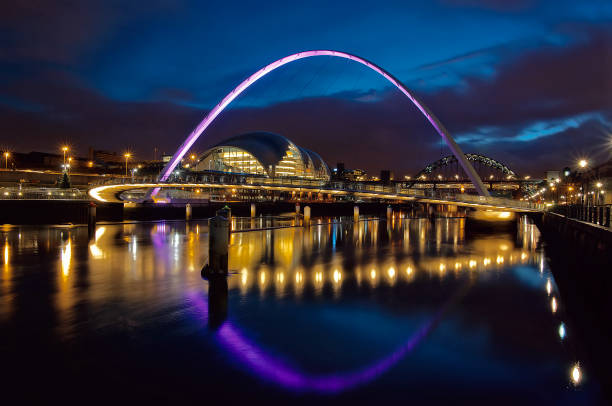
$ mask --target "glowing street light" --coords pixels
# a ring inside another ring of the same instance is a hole
[[[66,154],[69,150],[69,147],[67,146],[63,146],[61,149],[63,153],[63,163],[65,166],[66,162]]]
[[[588,166],[588,161],[584,159],[580,159],[582,160],[579,160],[578,164],[580,168],[584,168]]]
[[[597,188],[600,188],[604,185],[600,182],[597,182],[596,184]]]
[[[580,383],[581,379],[581,373],[580,366],[577,362],[573,367],[571,373],[572,383],[573,381],[574,385],[578,385]]]
[[[127,178],[128,174],[128,161],[131,156],[131,154],[130,153],[126,153],[124,154],[125,160],[125,175]]]

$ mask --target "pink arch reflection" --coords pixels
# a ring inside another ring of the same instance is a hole
[[[286,64],[302,59],[315,56],[330,56],[348,59],[368,67],[382,76],[408,97],[433,126],[449,147],[474,185],[479,194],[483,196],[490,196],[478,175],[448,131],[426,106],[419,100],[398,80],[382,68],[367,60],[348,53],[330,50],[311,50],[290,55],[273,62],[259,70],[242,82],[216,105],[190,134],[173,156],[162,172],[159,181],[166,181],[183,157],[199,137],[228,105],[252,84],[270,72]],[[152,194],[156,194],[159,189],[155,189]]]
[[[228,320],[217,330],[217,339],[219,343],[238,363],[250,371],[259,378],[276,384],[286,389],[300,392],[339,393],[356,387],[371,381],[390,369],[417,347],[424,338],[433,331],[444,315],[452,305],[465,294],[468,288],[464,287],[451,296],[432,317],[421,325],[418,330],[393,352],[377,361],[358,370],[326,375],[313,375],[303,371],[266,352],[263,348],[245,336],[238,326]],[[190,296],[190,301],[195,304],[200,314],[208,318],[208,304],[203,296],[197,292]]]

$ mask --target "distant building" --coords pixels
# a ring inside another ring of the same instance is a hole
[[[385,182],[389,182],[394,179],[393,172],[389,170],[388,170],[381,170],[380,175],[380,181]]]
[[[550,170],[545,172],[545,178],[547,182],[553,182],[558,179],[561,179],[561,172],[558,170]]]
[[[229,138],[214,146],[200,156],[193,168],[196,171],[216,171],[230,173],[259,175],[267,177],[291,177],[320,180],[329,180],[331,175],[328,166],[318,154],[297,145],[285,137],[277,134],[262,132],[253,132]]]
[[[94,162],[101,163],[109,164],[118,163],[123,163],[123,156],[119,155],[115,152],[111,152],[102,150],[95,150],[90,147],[88,156],[89,160]]]
[[[365,170],[359,169],[346,169],[344,163],[337,163],[336,167],[333,171],[333,177],[340,180],[355,181],[362,181],[366,180],[367,174]]]

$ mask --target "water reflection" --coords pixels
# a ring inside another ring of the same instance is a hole
[[[565,322],[556,284],[538,244],[538,229],[524,221],[519,225],[517,234],[467,235],[463,219],[422,220],[396,218],[389,223],[370,219],[354,223],[351,219],[322,219],[306,230],[299,228],[232,233],[229,254],[230,277],[217,281],[202,282],[198,271],[207,259],[207,225],[174,223],[100,225],[89,241],[86,228],[3,228],[1,234],[3,263],[0,302],[0,322],[24,322],[23,305],[30,299],[28,265],[41,267],[36,277],[46,281],[47,306],[54,319],[53,329],[61,338],[77,336],[85,324],[93,329],[106,328],[113,318],[127,318],[129,329],[135,329],[148,318],[176,317],[182,324],[209,327],[215,342],[241,369],[254,377],[286,389],[332,393],[354,390],[368,382],[384,381],[393,369],[419,380],[407,366],[412,362],[434,370],[439,361],[425,355],[433,346],[460,345],[472,358],[495,356],[468,347],[472,336],[482,330],[499,337],[503,316],[482,317],[499,305],[499,295],[506,295],[520,301],[537,291],[531,311],[551,336],[529,337],[516,328],[511,332],[520,344],[529,348],[533,340],[555,362],[562,362],[561,374],[573,386],[584,385],[584,372],[573,354],[572,334]],[[318,337],[292,346],[285,330],[300,329],[300,322],[316,324],[329,338]],[[472,308],[461,300],[466,296],[487,308]],[[502,315],[512,314],[512,307],[499,308]],[[378,329],[382,337],[371,338],[369,331]],[[362,308],[371,309],[372,313],[350,313]],[[560,356],[555,345],[562,346],[565,355]],[[349,333],[354,344],[344,342]],[[513,325],[524,326],[520,320],[513,320]],[[186,317],[194,311],[199,317]]]

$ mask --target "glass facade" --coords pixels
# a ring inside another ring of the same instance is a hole
[[[238,146],[225,146],[221,145],[213,148],[201,156],[194,169],[198,171],[216,171],[228,173],[250,174],[271,177],[291,177],[320,180],[329,180],[330,176],[329,169],[319,156],[298,147],[293,143],[283,138],[285,151],[281,158],[278,149],[265,149],[258,151],[260,155],[267,157],[268,161],[259,158],[254,154]],[[274,163],[270,163],[270,156],[276,156]]]
[[[265,169],[253,155],[239,148],[238,147],[217,147],[206,155],[195,168],[198,170],[208,170],[232,173],[243,173],[250,174],[267,175]]]

